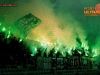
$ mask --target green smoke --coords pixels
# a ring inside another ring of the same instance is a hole
[[[91,6],[96,7],[94,6],[100,2],[98,0],[94,1],[88,0],[89,1],[85,0],[84,1],[80,0],[37,0],[30,0],[27,2],[23,0],[21,2],[20,0],[14,1],[10,0],[12,1],[6,1],[7,3],[11,3],[10,2],[18,4],[18,7],[14,7],[10,8],[6,7],[0,7],[2,8],[0,12],[1,16],[0,15],[0,20],[3,24],[4,22],[3,26],[8,29],[10,29],[11,32],[17,36],[25,37],[24,36],[23,34],[19,34],[19,31],[13,23],[17,21],[16,20],[25,15],[29,13],[31,13],[39,18],[44,22],[39,26],[36,28],[39,28],[38,31],[34,32],[34,29],[27,34],[27,36],[31,38],[30,40],[35,41],[39,38],[41,39],[41,36],[45,36],[44,37],[47,43],[47,41],[47,40],[52,41],[53,44],[62,44],[67,46],[70,48],[73,48],[77,46],[77,42],[79,47],[83,46],[81,47],[89,48],[91,53],[93,51],[91,50],[97,49],[98,51],[100,44],[100,30],[99,32],[100,26],[100,22],[99,24],[100,17],[98,16],[84,16],[84,7],[87,6]],[[46,42],[44,45],[44,41],[39,41],[41,45],[45,47],[49,47],[48,46]],[[33,53],[34,53],[33,43],[31,44],[32,43],[28,44],[31,45]],[[48,51],[54,47],[49,46],[51,47],[48,50]],[[1,0],[2,3],[5,1]],[[99,51],[96,53],[99,54]],[[65,51],[58,49],[61,51]],[[37,46],[39,45],[38,43]],[[40,30],[40,34],[39,32]],[[43,38],[42,40],[44,40]],[[67,49],[69,50],[71,49]],[[36,35],[38,36],[35,36]]]

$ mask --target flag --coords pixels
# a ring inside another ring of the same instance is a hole
[[[41,20],[30,13],[22,17],[15,22],[15,24],[20,31],[20,32],[25,34],[26,36],[28,34],[31,29],[33,29],[38,26],[41,22]]]

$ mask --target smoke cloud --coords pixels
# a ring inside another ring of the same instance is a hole
[[[0,7],[1,10],[0,13],[2,17],[1,22],[7,23],[3,25],[9,24],[8,25],[8,27],[10,26],[15,29],[13,30],[17,33],[15,33],[16,35],[19,31],[18,28],[17,30],[15,25],[14,27],[14,22],[21,17],[29,13],[31,13],[40,19],[41,19],[42,23],[37,27],[36,28],[31,30],[31,32],[27,35],[26,39],[36,41],[41,42],[41,44],[47,45],[45,46],[58,45],[64,45],[70,47],[77,47],[77,43],[82,43],[79,45],[81,45],[87,48],[93,49],[97,49],[99,53],[100,43],[100,30],[99,32],[100,26],[100,17],[98,16],[84,16],[84,7],[87,6],[97,6],[95,5],[99,3],[99,0],[93,1],[91,3],[91,0],[83,0],[85,1],[79,0],[27,0],[29,1],[22,0],[18,0],[16,1],[9,1],[11,2],[6,1],[6,3],[15,3],[19,5],[16,7]],[[4,3],[3,0],[0,2]]]

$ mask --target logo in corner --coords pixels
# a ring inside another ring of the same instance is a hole
[[[97,4],[95,7],[91,6],[84,7],[84,15],[87,16],[100,16],[100,4]]]

